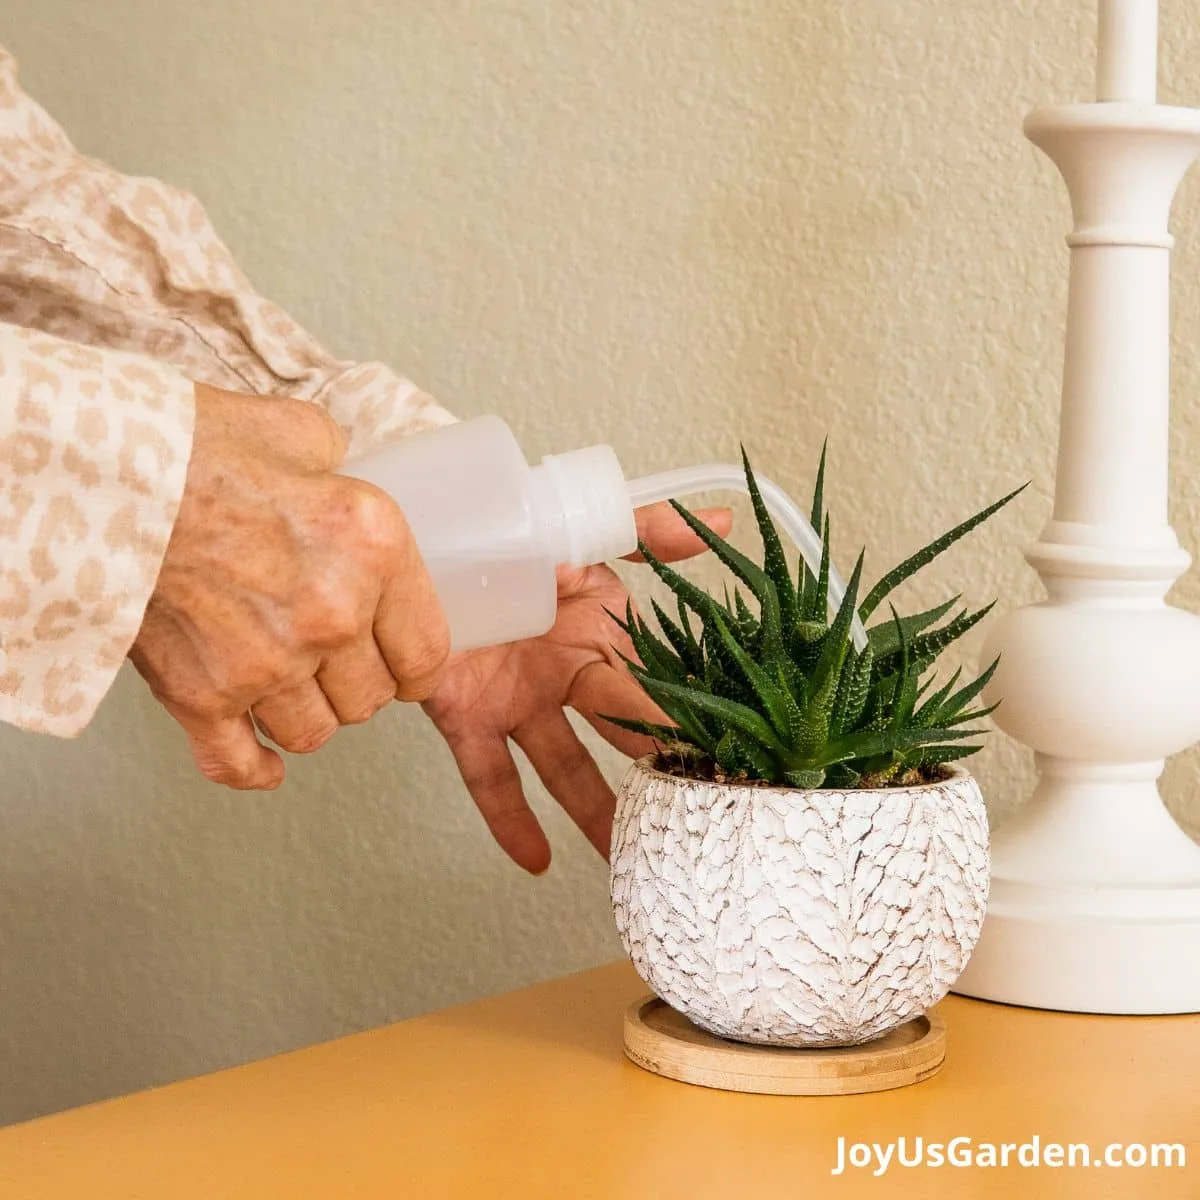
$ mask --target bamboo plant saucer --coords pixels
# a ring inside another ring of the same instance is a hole
[[[628,1007],[624,1021],[624,1053],[635,1064],[655,1074],[684,1082],[722,1090],[773,1095],[847,1095],[893,1089],[922,1081],[937,1073],[945,1060],[946,1025],[937,1015],[923,1015],[871,1042],[860,1046],[812,1049],[760,1046],[724,1040],[700,1029],[653,995]]]

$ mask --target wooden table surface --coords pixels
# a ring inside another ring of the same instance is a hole
[[[622,963],[201,1078],[0,1130],[0,1197],[4,1200],[169,1200],[403,1198],[680,1200],[847,1197],[1200,1198],[1200,1017],[1114,1018],[1036,1012],[952,997],[938,1007],[948,1024],[948,1060],[941,1074],[924,1083],[894,1092],[855,1097],[777,1098],[724,1093],[659,1079],[624,1060],[621,1043],[622,1010],[646,991],[631,969]],[[1035,1135],[1046,1141],[1088,1143],[1097,1154],[1109,1143],[1183,1143],[1186,1168],[890,1167],[882,1177],[855,1167],[835,1176],[839,1139],[884,1144],[902,1137],[945,1143],[962,1136],[978,1143],[1026,1142]]]

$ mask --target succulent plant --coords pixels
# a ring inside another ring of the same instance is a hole
[[[934,669],[940,655],[987,616],[993,605],[974,610],[959,607],[957,597],[924,611],[901,617],[889,603],[890,616],[869,627],[866,623],[898,586],[1014,498],[1023,488],[1011,492],[889,570],[861,599],[864,554],[860,553],[842,600],[830,619],[830,523],[823,504],[826,456],[823,448],[812,501],[811,524],[823,533],[823,555],[816,575],[803,561],[795,578],[744,451],[745,476],[763,546],[761,564],[744,555],[676,503],[674,508],[734,576],[734,588],[720,601],[641,548],[644,559],[675,596],[676,618],[654,601],[657,632],[629,605],[624,618],[613,617],[630,638],[639,660],[625,659],[633,676],[669,718],[670,725],[608,717],[615,725],[654,737],[666,761],[723,777],[801,788],[887,786],[932,780],[951,762],[980,750],[978,721],[994,709],[976,703],[998,664],[963,684],[960,671],[938,685]],[[855,611],[868,632],[867,646],[858,650],[851,634]]]

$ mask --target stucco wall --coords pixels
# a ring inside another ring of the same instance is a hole
[[[1020,504],[929,573],[915,600],[956,591],[1013,604],[1037,593],[1020,553],[1048,516],[1065,292],[1067,203],[1053,170],[1020,137],[1021,116],[1036,102],[1088,96],[1093,12],[1090,2],[874,0],[656,0],[438,0],[207,0],[7,0],[0,37],[21,59],[25,82],[91,154],[198,192],[255,283],[346,356],[385,357],[463,415],[492,410],[511,418],[530,454],[610,440],[631,472],[731,457],[743,439],[766,474],[804,491],[822,436],[830,434],[834,533],[847,566],[863,541],[877,570],[1020,480],[1035,482]],[[11,1120],[317,1040],[616,956],[602,865],[542,798],[558,857],[546,878],[525,878],[491,846],[445,751],[419,714],[395,709],[292,768],[286,789],[270,797],[227,794],[194,778],[181,739],[132,675],[125,675],[84,738],[69,744],[0,731],[0,1120]],[[1200,197],[1193,179],[1177,206],[1174,518],[1185,546],[1199,543]],[[1163,2],[1165,96],[1200,103],[1200,10],[1183,0]],[[997,817],[1027,792],[1027,755],[998,739],[976,765]],[[1196,757],[1184,756],[1167,773],[1170,802],[1200,827]],[[1187,579],[1177,596],[1200,608],[1200,587]]]

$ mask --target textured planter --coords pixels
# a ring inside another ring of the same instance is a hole
[[[963,969],[980,933],[987,899],[989,868],[987,818],[977,783],[961,768],[943,782],[916,787],[853,791],[815,791],[708,783],[662,774],[646,758],[632,765],[620,788],[611,853],[611,893],[618,932],[639,974],[655,993],[702,1028],[728,1039],[773,1045],[830,1046],[866,1042],[919,1015],[944,996]]]

